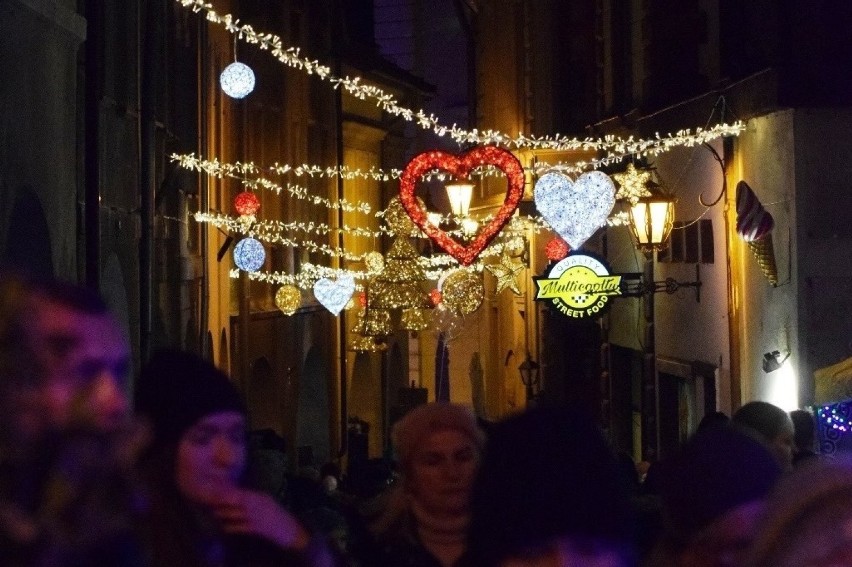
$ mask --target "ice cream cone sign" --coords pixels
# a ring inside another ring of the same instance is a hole
[[[736,229],[738,234],[746,243],[757,260],[762,272],[772,286],[776,286],[778,282],[778,276],[773,244],[772,233],[774,222],[772,215],[765,210],[753,191],[745,181],[740,181],[736,188]]]

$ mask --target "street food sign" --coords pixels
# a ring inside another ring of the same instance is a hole
[[[592,319],[602,316],[609,306],[610,299],[614,296],[622,295],[621,286],[622,275],[612,275],[605,261],[584,253],[572,253],[552,266],[546,275],[533,278],[536,288],[535,300],[549,302],[560,314],[577,319]]]

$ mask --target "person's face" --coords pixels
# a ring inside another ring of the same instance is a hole
[[[189,502],[200,505],[212,505],[220,501],[227,492],[237,486],[244,469],[246,461],[245,418],[240,412],[226,411],[208,415],[202,418],[183,434],[178,444],[175,468],[175,482],[180,492]]]
[[[770,448],[783,470],[791,470],[792,466],[794,450],[794,428],[791,420],[788,420],[788,423],[776,437],[769,442]]]
[[[32,319],[33,350],[41,365],[45,377],[41,391],[46,420],[50,426],[62,429],[78,423],[104,431],[114,430],[128,418],[129,402],[126,391],[126,381],[130,366],[130,350],[126,336],[110,314],[88,314],[47,300],[36,304]]]
[[[414,453],[408,480],[408,489],[415,499],[426,509],[433,512],[454,514],[467,512],[472,485],[479,461],[478,451],[473,442],[466,434],[454,429],[445,429],[428,434]]]

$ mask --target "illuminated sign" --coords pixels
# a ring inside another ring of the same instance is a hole
[[[611,275],[607,265],[601,260],[587,254],[573,253],[555,264],[547,275],[533,278],[537,289],[535,299],[550,302],[556,310],[566,316],[579,319],[599,318],[608,308],[611,297],[621,295],[621,275]]]

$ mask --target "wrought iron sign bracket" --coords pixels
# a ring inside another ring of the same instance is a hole
[[[696,263],[695,267],[696,273],[696,277],[695,281],[689,282],[680,282],[671,277],[660,281],[644,281],[642,273],[629,273],[621,274],[622,278],[621,289],[621,296],[628,297],[639,297],[649,294],[664,292],[668,294],[673,294],[682,288],[694,288],[696,301],[700,303],[700,291],[702,284],[700,277],[700,264]]]

